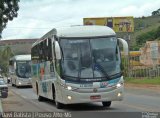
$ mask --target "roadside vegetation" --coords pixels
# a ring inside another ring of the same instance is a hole
[[[10,47],[7,47],[2,50],[1,48],[0,53],[0,68],[1,72],[0,73],[6,76],[7,76],[9,64],[9,60],[13,55],[12,51]]]
[[[160,77],[155,77],[157,78],[126,78],[124,79],[125,83],[134,84],[142,84],[155,85],[160,85]]]
[[[144,43],[145,45],[146,41],[149,41],[160,40],[160,26],[157,28],[152,30],[141,34],[136,37],[136,45],[137,43],[139,47],[140,46],[141,47]]]
[[[1,35],[4,28],[6,28],[6,26],[8,22],[8,21],[12,21],[14,18],[18,16],[19,5],[18,4],[20,0],[0,0],[0,17],[1,15],[0,20],[0,37],[1,39]]]

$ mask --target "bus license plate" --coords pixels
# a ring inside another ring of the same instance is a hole
[[[100,95],[96,95],[94,96],[90,96],[90,99],[93,100],[97,99],[101,99],[101,96]]]

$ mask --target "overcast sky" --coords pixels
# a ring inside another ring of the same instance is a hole
[[[56,27],[75,25],[82,25],[83,23],[83,18],[86,17],[104,17],[125,16],[135,16],[133,17],[150,16],[152,12],[152,11],[157,10],[160,6],[160,0],[20,0],[19,4],[20,8],[18,12],[18,17],[13,20],[14,21],[9,21],[6,28],[2,33],[3,40],[6,39],[18,39],[39,38],[41,37],[47,32],[53,28]]]

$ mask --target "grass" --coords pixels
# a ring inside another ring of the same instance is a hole
[[[160,85],[160,77],[156,77],[158,78],[125,78],[125,82],[127,83],[138,84],[147,84],[156,85]]]

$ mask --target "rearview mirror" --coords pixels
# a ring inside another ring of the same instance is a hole
[[[7,98],[8,96],[8,91],[6,91],[0,90],[0,98]]]
[[[57,60],[61,59],[61,51],[58,41],[55,41],[55,51],[56,59],[59,59]]]
[[[123,40],[125,39],[119,38],[118,39],[122,45],[123,47],[123,54],[127,56],[129,52],[128,51],[128,45],[127,41]]]

